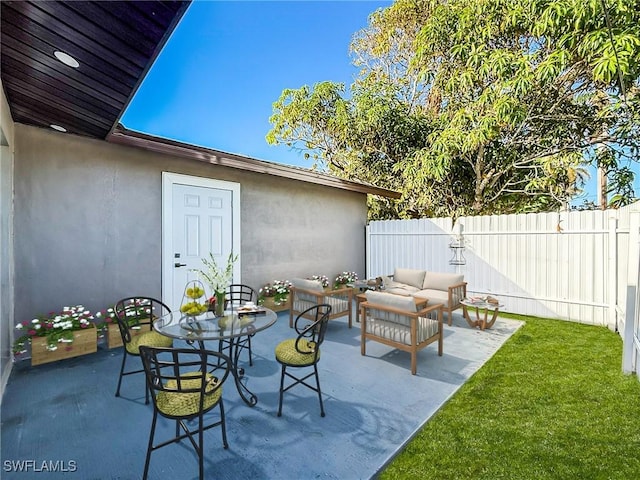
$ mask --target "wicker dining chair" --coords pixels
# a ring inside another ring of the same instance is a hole
[[[320,304],[309,308],[298,315],[295,321],[294,328],[298,334],[296,338],[287,339],[279,343],[275,349],[276,360],[281,364],[281,377],[279,393],[279,404],[277,416],[282,416],[283,393],[297,385],[303,385],[317,392],[319,396],[321,416],[325,417],[317,365],[321,357],[320,347],[324,340],[331,312],[331,306],[327,304]],[[314,369],[304,377],[293,375],[290,369],[301,369],[310,367]],[[315,380],[315,386],[305,381],[313,376]],[[285,388],[285,377],[293,381]]]
[[[221,427],[223,448],[228,448],[222,390],[223,384],[229,375],[231,367],[231,360],[221,353],[203,349],[181,348],[156,348],[141,346],[140,353],[148,387],[153,399],[153,415],[144,468],[143,479],[147,479],[152,451],[177,442],[187,437],[198,455],[199,469],[199,479],[204,480],[204,431],[217,426]],[[175,421],[175,436],[159,443],[155,443],[157,421],[159,416]],[[220,415],[205,424],[205,415],[217,407]]]
[[[256,290],[249,285],[241,284],[230,284],[225,291],[226,308],[237,308],[249,302],[253,302],[257,304],[258,296]],[[246,337],[237,339],[236,347],[238,350],[236,358],[238,358],[242,350],[247,350],[249,358],[249,365],[253,366],[251,343],[251,338],[255,335],[249,332]],[[228,339],[221,339],[219,342],[219,351],[223,353],[228,350],[231,357],[231,344],[232,340]]]
[[[119,398],[122,379],[125,376],[144,372],[142,367],[133,370],[125,371],[128,356],[139,357],[139,350],[140,346],[161,347],[171,347],[173,343],[172,339],[153,331],[153,321],[158,318],[171,312],[170,308],[162,302],[153,298],[136,296],[122,299],[115,304],[114,309],[124,348],[121,367],[115,396]],[[145,387],[145,403],[149,404],[149,392]]]

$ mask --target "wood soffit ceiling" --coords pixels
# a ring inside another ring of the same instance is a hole
[[[62,126],[70,133],[105,140],[116,126],[120,118],[152,64],[190,3],[186,1],[2,1],[0,13],[1,23],[1,43],[0,58],[2,83],[14,122],[47,128],[52,124]],[[78,69],[65,65],[54,56],[55,50],[70,54],[80,64]]]
[[[363,193],[399,198],[400,193],[366,184],[344,180],[331,175],[302,168],[277,164],[186,144],[127,130],[119,124],[119,120],[157,56],[189,6],[190,1],[85,1],[1,0],[1,39],[0,60],[2,84],[14,122],[45,128],[58,124],[69,133],[218,165],[298,180]],[[70,55],[81,64],[76,68],[65,65],[53,55],[57,50]]]

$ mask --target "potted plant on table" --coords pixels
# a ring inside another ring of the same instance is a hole
[[[215,307],[214,311],[217,317],[224,315],[225,301],[225,294],[227,287],[231,284],[233,277],[233,266],[239,257],[231,252],[227,259],[226,267],[223,269],[218,265],[213,254],[209,253],[209,258],[203,258],[202,261],[206,268],[203,270],[196,270],[203,279],[210,287],[214,294],[212,299],[215,303]]]
[[[342,272],[335,277],[334,284],[334,289],[340,288],[346,285],[354,284],[358,280],[358,276],[356,272]]]
[[[258,297],[259,304],[264,305],[267,299],[269,299],[273,302],[273,306],[280,306],[286,303],[290,292],[291,284],[288,280],[274,280],[274,281],[263,286],[259,291]]]

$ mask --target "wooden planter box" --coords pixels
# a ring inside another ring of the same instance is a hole
[[[272,310],[275,312],[284,311],[289,309],[289,303],[288,298],[280,305],[275,305],[273,297],[265,297],[263,302],[262,304],[263,306]]]
[[[119,328],[116,322],[108,325],[107,330],[107,340],[109,349],[115,348],[123,346],[122,339]],[[139,335],[142,333],[150,331],[150,325],[144,325],[141,329],[137,330],[131,329],[130,332],[132,337]]]
[[[47,342],[46,337],[35,337],[32,339],[31,352],[31,364],[33,366],[97,352],[97,331],[95,327],[86,329],[74,331],[74,340],[70,343],[58,343],[58,348],[54,351],[47,350]]]

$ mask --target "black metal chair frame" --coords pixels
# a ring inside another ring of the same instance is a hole
[[[250,286],[243,284],[230,284],[225,291],[226,299],[226,307],[232,306],[236,308],[247,302],[253,302],[257,303],[258,297],[256,290]],[[242,350],[247,349],[249,357],[249,365],[253,367],[251,343],[251,339],[255,333],[248,333],[247,336],[235,341],[235,350],[236,348],[235,356],[236,364]],[[223,353],[228,350],[230,356],[234,355],[232,351],[232,341],[220,339],[219,342],[219,351]]]
[[[171,312],[171,309],[165,304],[159,300],[149,297],[136,296],[122,299],[115,304],[114,309],[123,344],[123,357],[115,396],[119,398],[122,380],[123,376],[141,373],[145,370],[141,368],[135,370],[125,371],[125,366],[129,355],[138,357],[139,356],[128,351],[126,347],[132,338],[131,333],[131,327],[136,326],[142,328],[148,327],[149,331],[153,331],[153,321],[158,317]],[[135,322],[132,326],[127,319],[127,313],[135,311]],[[149,404],[149,391],[145,386],[145,404]],[[145,316],[147,308],[149,309],[149,315]],[[142,309],[146,310],[143,312],[139,311]]]
[[[152,393],[154,411],[146,457],[143,478],[147,478],[152,452],[167,445],[179,442],[185,438],[189,439],[198,456],[199,464],[199,478],[204,480],[204,431],[219,426],[221,427],[223,447],[228,448],[224,407],[222,393],[217,401],[205,407],[205,398],[216,393],[224,384],[231,370],[231,360],[227,356],[215,351],[187,348],[156,348],[141,346],[140,351],[148,388]],[[198,396],[198,407],[196,413],[189,415],[172,415],[162,411],[158,406],[158,394]],[[177,421],[175,437],[154,445],[155,432],[158,416]],[[219,406],[220,418],[205,426],[204,415]],[[185,421],[197,420],[197,425],[190,430]],[[189,381],[189,385],[185,385],[185,381]],[[193,437],[198,434],[197,440]],[[185,432],[180,434],[180,429]]]
[[[294,328],[298,334],[295,344],[296,350],[301,353],[308,353],[300,348],[301,342],[313,342],[315,345],[313,361],[304,365],[296,365],[286,363],[276,358],[281,365],[281,377],[279,395],[279,404],[277,416],[281,417],[282,411],[283,397],[284,393],[295,386],[300,384],[305,386],[318,393],[319,400],[320,404],[321,416],[325,416],[317,365],[319,360],[320,347],[324,340],[331,312],[331,306],[327,304],[319,304],[305,310],[298,315],[294,324]],[[298,377],[290,373],[286,368],[307,368],[312,366],[314,370],[303,377]],[[287,377],[293,381],[285,389],[284,385],[285,377]],[[315,386],[306,381],[311,377],[315,377]]]

